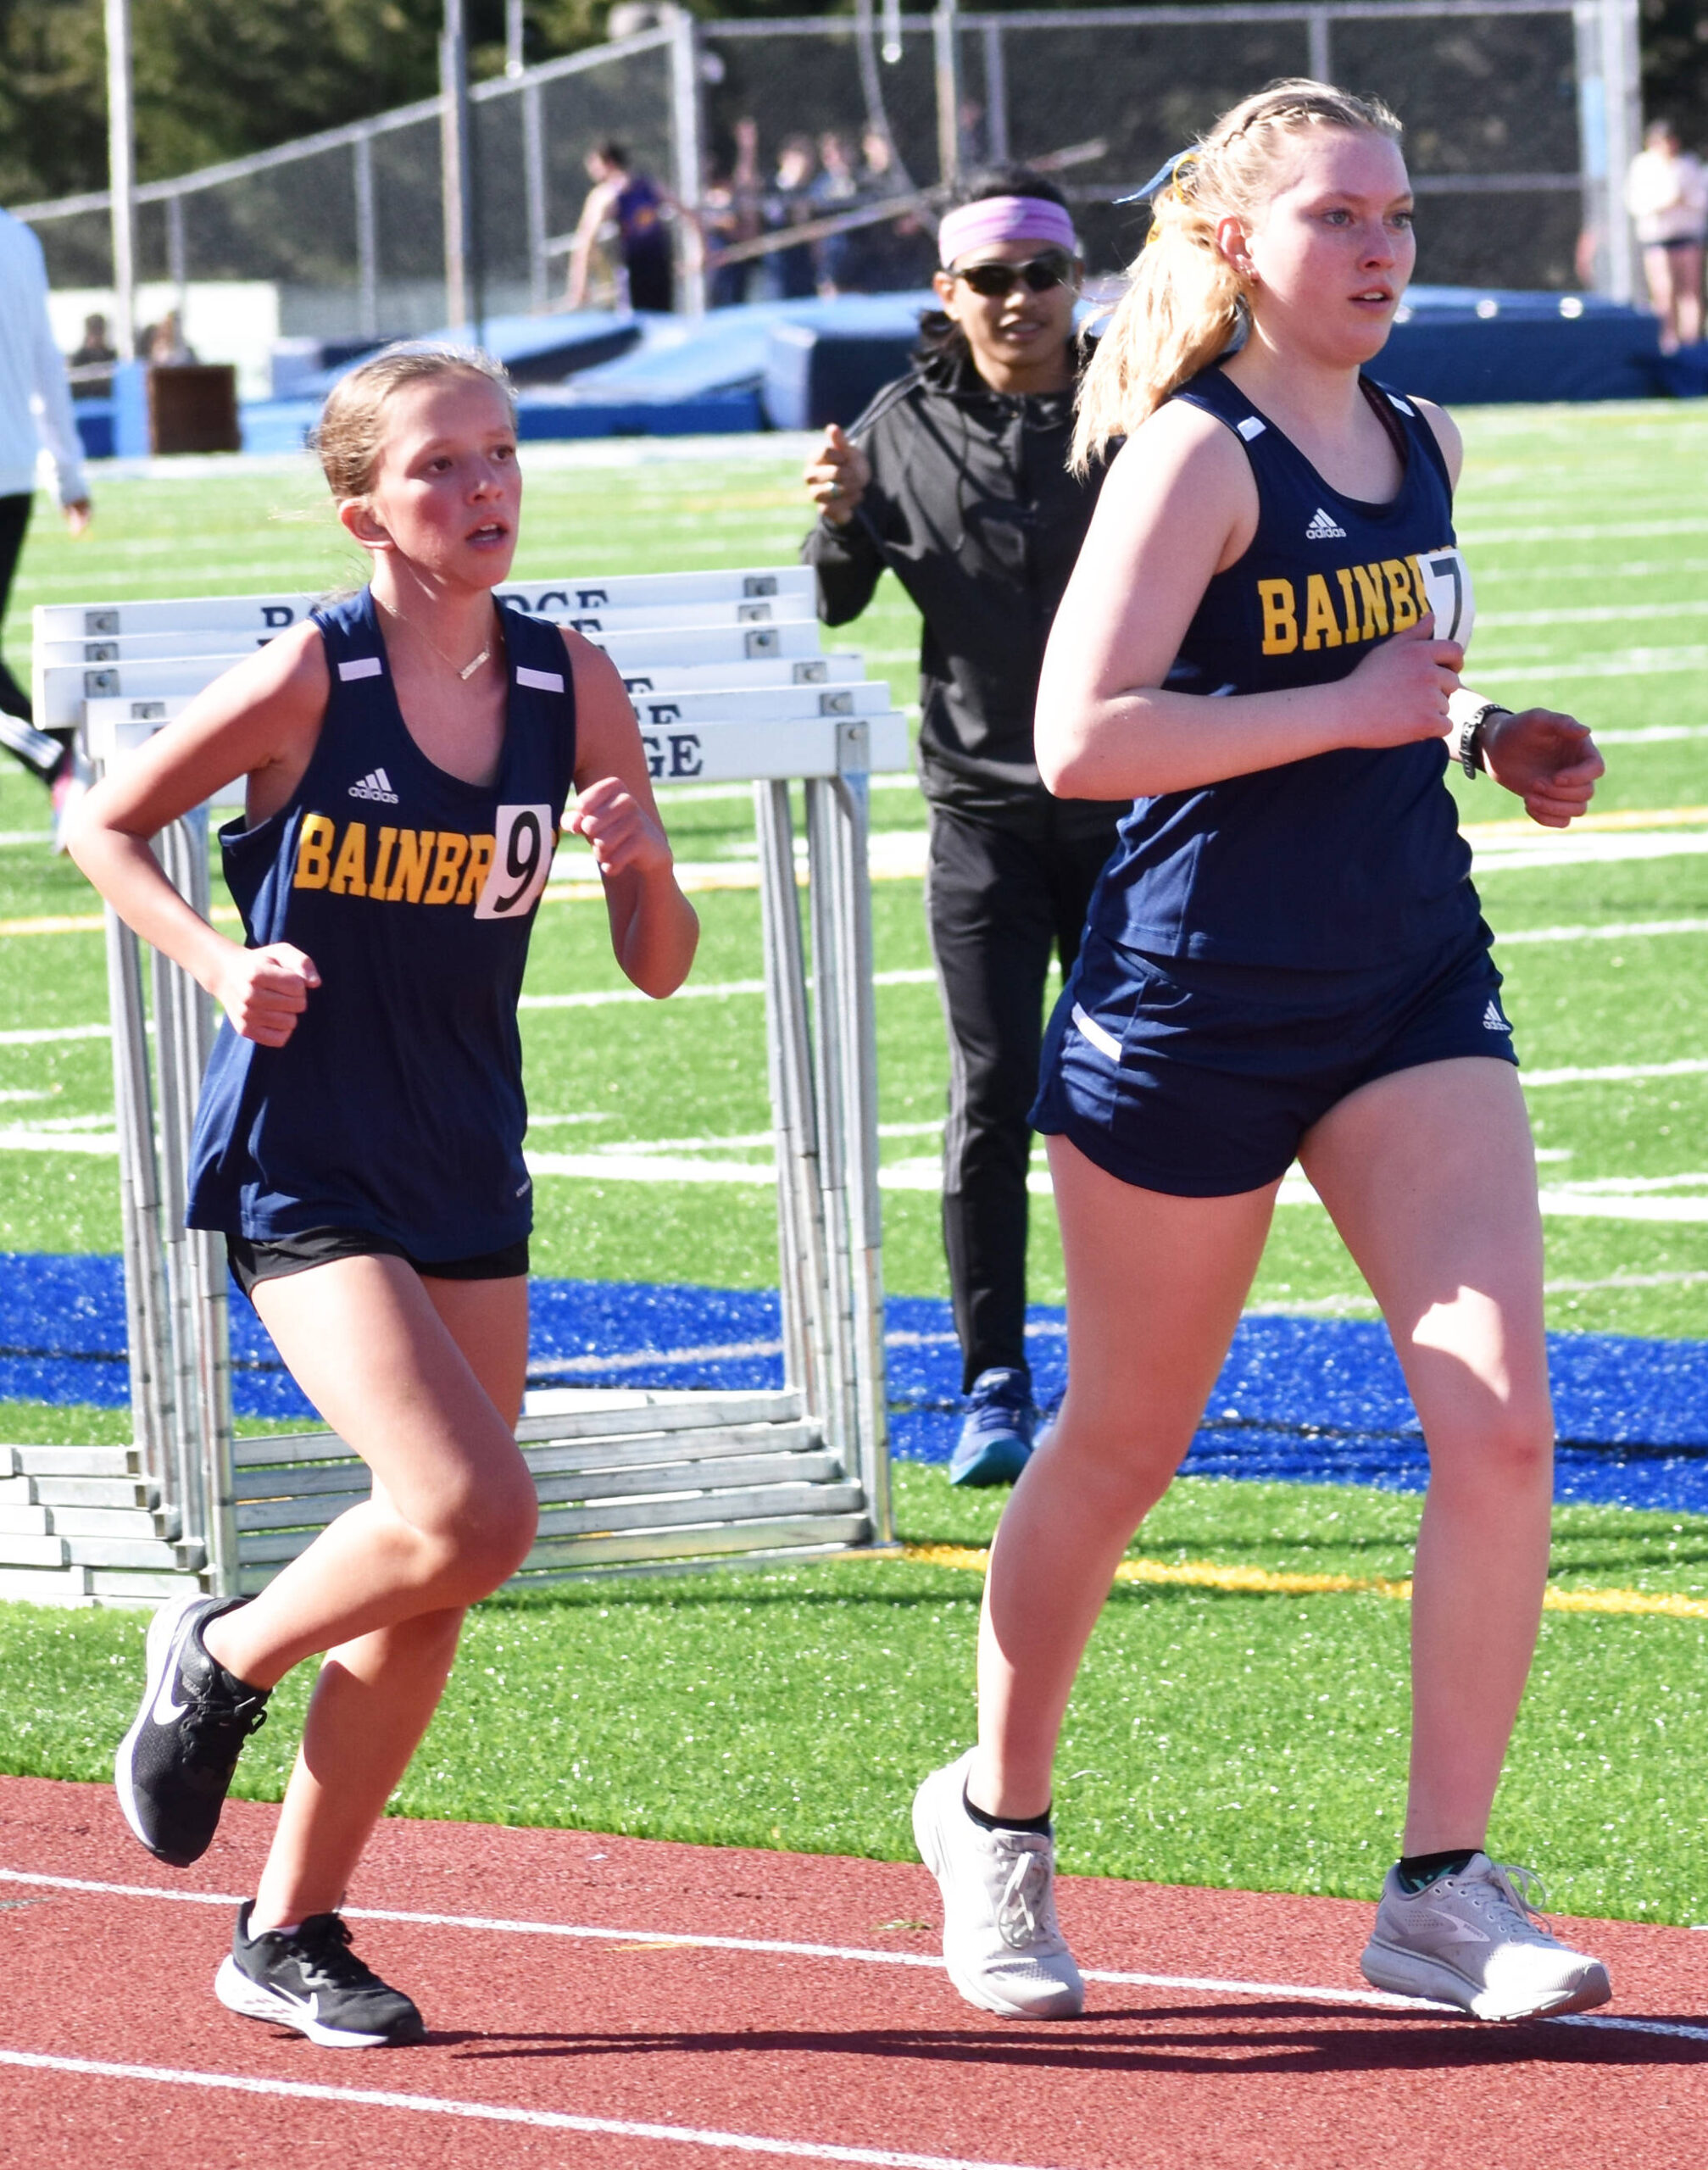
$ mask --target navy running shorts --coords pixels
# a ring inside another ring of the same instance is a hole
[[[228,1232],[225,1240],[231,1273],[245,1296],[252,1298],[254,1287],[262,1281],[295,1275],[337,1259],[364,1255],[388,1255],[400,1258],[420,1277],[465,1281],[509,1278],[529,1273],[529,1240],[526,1238],[495,1252],[447,1261],[421,1261],[393,1239],[366,1231],[323,1227],[276,1239],[252,1240]]]
[[[1305,1134],[1340,1099],[1376,1078],[1427,1063],[1472,1055],[1517,1063],[1485,925],[1472,936],[1399,966],[1338,973],[1236,965],[1134,952],[1089,932],[1047,1031],[1032,1126],[1043,1134],[1065,1136],[1104,1171],[1133,1185],[1177,1196],[1227,1196],[1258,1188],[1283,1176]]]

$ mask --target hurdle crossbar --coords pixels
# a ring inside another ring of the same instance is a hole
[[[659,780],[751,781],[758,831],[769,1082],[776,1145],[784,1385],[776,1394],[556,1394],[563,1406],[524,1422],[520,1436],[542,1493],[542,1534],[520,1578],[832,1551],[890,1539],[868,848],[869,774],[908,765],[907,724],[855,654],[820,652],[809,570],[534,581],[500,593],[581,631],[614,657],[635,698],[650,771]],[[368,1486],[366,1470],[331,1433],[233,1440],[225,1258],[218,1239],[182,1226],[191,1127],[214,1025],[210,1003],[184,972],[156,954],[147,973],[154,1024],[151,1059],[141,944],[109,912],[108,938],[133,1407],[138,1448],[163,1522],[214,1590],[255,1589]],[[35,671],[44,713],[75,723],[100,765],[124,760],[240,656],[304,617],[314,598],[287,595],[38,607]],[[209,908],[207,808],[172,826],[156,847],[168,876],[201,912]],[[791,787],[804,793],[807,938],[804,938]]]

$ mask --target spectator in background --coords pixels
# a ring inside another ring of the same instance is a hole
[[[670,241],[665,219],[669,204],[665,195],[648,175],[635,170],[625,147],[608,139],[587,154],[583,164],[592,183],[571,246],[566,306],[573,310],[585,305],[593,247],[607,226],[615,226],[628,308],[632,310],[668,313],[673,309],[673,276]]]
[[[82,341],[68,360],[76,392],[86,398],[105,398],[111,396],[112,382],[110,376],[98,373],[118,363],[119,355],[109,342],[106,316],[97,312],[85,316]]]
[[[45,448],[53,465],[59,502],[74,536],[86,528],[92,510],[63,359],[55,342],[47,313],[47,282],[42,246],[30,227],[0,210],[0,620],[3,620],[7,598],[32,509],[39,449]],[[33,728],[31,701],[0,659],[0,743],[51,790],[57,828],[81,787],[70,733],[47,734]]]
[[[808,191],[815,218],[828,217],[853,208],[859,196],[859,182],[848,140],[837,131],[826,131],[818,137],[819,172]],[[854,233],[829,236],[816,244],[817,283],[821,293],[829,297],[848,287],[845,274],[850,262]]]
[[[143,343],[143,357],[151,366],[167,367],[194,365],[199,358],[184,338],[179,310],[170,309],[159,324],[150,329]]]
[[[734,162],[726,160],[716,168],[701,204],[701,227],[709,250],[714,251],[755,239],[760,231],[763,186],[758,164],[759,132],[757,120],[745,115],[734,124]],[[754,268],[751,260],[715,266],[711,274],[709,304],[715,309],[745,304]]]
[[[1668,354],[1702,339],[1704,241],[1708,227],[1708,175],[1696,158],[1683,150],[1677,129],[1670,120],[1657,119],[1648,125],[1643,149],[1632,162],[1626,182],[1626,201],[1643,253],[1651,304],[1661,322],[1661,347]]]
[[[795,133],[785,138],[780,149],[775,176],[765,203],[764,222],[766,231],[780,234],[814,216],[811,192],[818,157],[811,136]],[[809,242],[798,247],[778,249],[767,257],[767,299],[790,300],[813,297],[817,291],[814,250]]]
[[[858,261],[857,283],[860,292],[905,291],[930,286],[937,267],[932,238],[918,217],[910,211],[887,224],[863,229]],[[901,171],[888,134],[875,125],[869,125],[861,138],[862,168],[859,181],[861,200],[871,203],[910,193],[909,183]]]

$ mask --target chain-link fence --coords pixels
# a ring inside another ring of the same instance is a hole
[[[1635,0],[1253,0],[1247,4],[906,14],[860,0],[853,16],[696,23],[665,7],[656,28],[475,86],[470,99],[475,217],[468,279],[477,317],[553,308],[562,296],[568,241],[587,193],[586,155],[603,137],[619,138],[676,203],[679,306],[818,290],[917,285],[932,260],[921,224],[891,220],[787,247],[793,227],[934,186],[954,169],[998,159],[1054,159],[1076,207],[1093,273],[1117,271],[1143,239],[1144,209],[1117,203],[1229,103],[1276,75],[1307,73],[1383,97],[1401,114],[1421,207],[1419,276],[1438,284],[1563,287],[1582,280],[1628,298],[1633,259],[1616,182],[1636,143]],[[136,190],[136,275],[183,292],[215,282],[262,281],[277,290],[276,332],[358,342],[422,331],[446,320],[441,103],[436,98],[259,155]],[[43,241],[54,286],[99,291],[113,278],[108,198],[96,194],[21,209]]]

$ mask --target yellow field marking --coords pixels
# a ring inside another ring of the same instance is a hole
[[[1708,807],[1689,807],[1668,810],[1630,809],[1587,814],[1576,817],[1572,825],[1572,831],[1616,832],[1701,826],[1708,821]],[[1505,820],[1461,824],[1460,832],[1470,843],[1506,837],[1538,835],[1538,826],[1525,815]]]
[[[1366,1593],[1402,1602],[1410,1600],[1412,1581],[1327,1574],[1292,1573],[1205,1561],[1170,1562],[1124,1559],[1114,1572],[1118,1583],[1176,1585],[1249,1594],[1299,1595]],[[1672,1593],[1648,1593],[1627,1589],[1564,1589],[1550,1586],[1544,1594],[1544,1610],[1708,1619],[1708,1600]],[[903,1556],[911,1562],[983,1572],[989,1559],[988,1550],[945,1545],[904,1546]]]
[[[24,919],[0,920],[0,938],[103,932],[105,923],[103,914],[53,915]],[[210,915],[214,924],[240,924],[242,916],[234,906],[220,905],[214,907]]]

